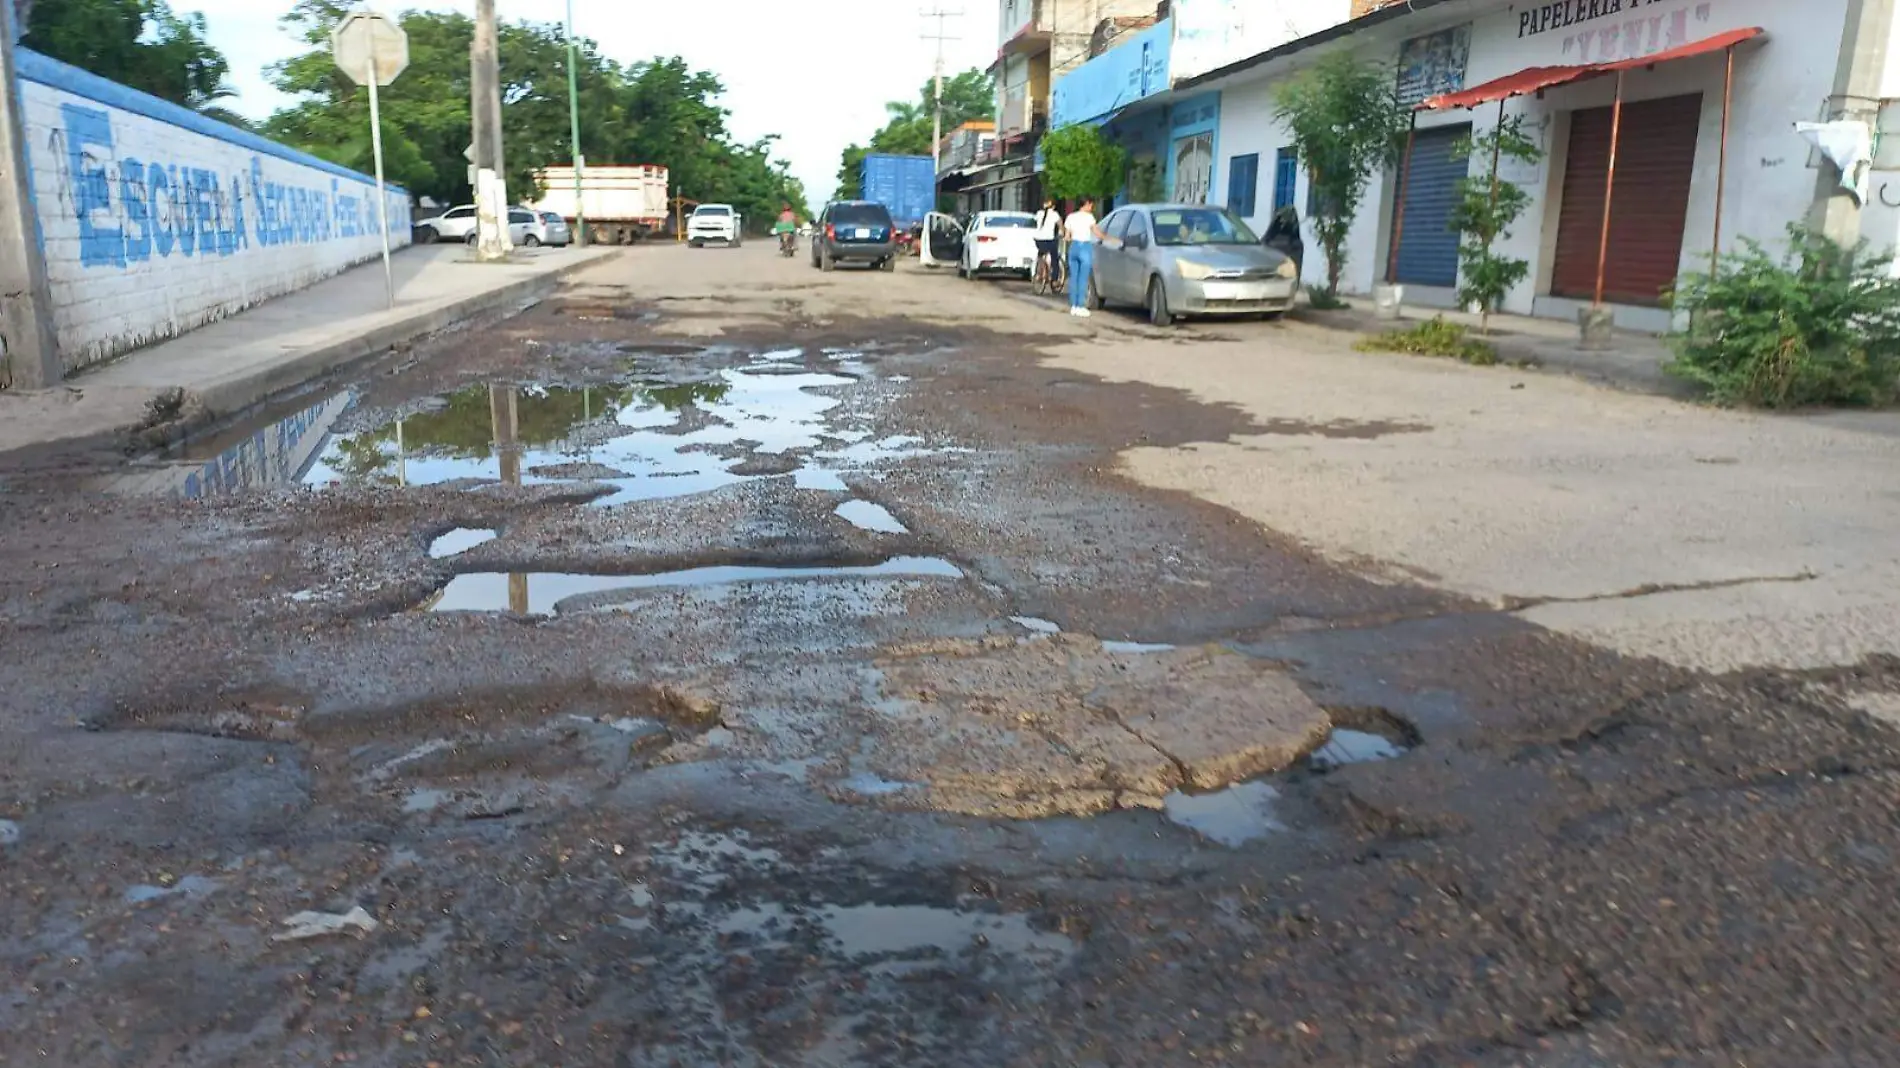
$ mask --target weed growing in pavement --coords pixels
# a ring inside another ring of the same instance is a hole
[[[1321,289],[1309,289],[1307,292],[1310,309],[1318,311],[1329,311],[1346,310],[1351,306],[1344,300]]]
[[[1900,390],[1900,279],[1889,277],[1890,259],[1868,255],[1865,242],[1850,249],[1804,227],[1790,226],[1788,252],[1778,260],[1756,242],[1743,238],[1744,251],[1724,256],[1713,273],[1686,276],[1672,299],[1675,310],[1688,312],[1689,328],[1670,339],[1676,355],[1665,370],[1700,385],[1715,402],[1777,409],[1809,405],[1881,405],[1893,401]]]
[[[1469,327],[1449,322],[1441,316],[1410,328],[1373,335],[1362,340],[1354,347],[1365,352],[1389,352],[1449,358],[1477,366],[1490,366],[1499,363],[1497,351],[1491,344],[1469,338]]]

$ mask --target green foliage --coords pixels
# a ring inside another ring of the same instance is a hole
[[[1702,386],[1717,403],[1782,408],[1809,405],[1877,405],[1893,402],[1900,379],[1900,281],[1889,276],[1890,258],[1868,255],[1865,243],[1850,249],[1801,226],[1789,227],[1789,250],[1778,259],[1756,242],[1743,239],[1744,251],[1722,257],[1714,273],[1685,276],[1674,297],[1674,309],[1689,313],[1689,329],[1671,339],[1676,358],[1666,366],[1671,373]]]
[[[868,145],[852,144],[842,151],[833,199],[843,200],[858,199],[861,195],[861,164],[867,154],[931,155],[934,128],[934,81],[927,81],[913,101],[893,101],[886,104],[888,119],[885,126],[873,134]],[[994,82],[986,72],[973,68],[946,80],[943,85],[943,130],[946,135],[966,122],[988,119],[995,113]]]
[[[36,51],[154,96],[222,118],[228,114],[214,105],[232,95],[224,82],[229,69],[225,56],[206,42],[206,25],[202,14],[176,15],[164,0],[43,0],[32,7],[22,44]]]
[[[1450,226],[1462,236],[1459,251],[1461,285],[1459,289],[1460,303],[1480,306],[1482,332],[1489,333],[1489,319],[1510,289],[1528,277],[1529,262],[1501,257],[1493,251],[1496,240],[1510,237],[1510,229],[1531,203],[1531,195],[1523,188],[1497,176],[1504,160],[1529,164],[1537,162],[1543,153],[1535,141],[1524,133],[1522,116],[1510,116],[1481,136],[1460,138],[1451,153],[1482,161],[1486,167],[1482,177],[1460,179]]]
[[[1126,186],[1129,198],[1134,202],[1143,203],[1159,202],[1165,198],[1164,177],[1159,162],[1153,156],[1143,156],[1129,162]]]
[[[1071,125],[1051,131],[1042,138],[1041,146],[1045,167],[1043,182],[1046,195],[1059,198],[1106,197],[1113,195],[1121,186],[1128,171],[1127,155],[1124,149],[1104,138],[1096,126]]]
[[[1319,210],[1312,220],[1317,238],[1328,260],[1328,294],[1336,297],[1346,261],[1345,244],[1371,173],[1396,157],[1407,127],[1409,115],[1396,98],[1394,74],[1389,68],[1361,61],[1344,51],[1330,54],[1282,88],[1275,105],[1278,115],[1291,131],[1293,145],[1308,172]]]
[[[1498,353],[1489,343],[1468,338],[1468,327],[1449,322],[1441,316],[1413,327],[1370,336],[1358,343],[1357,349],[1369,352],[1388,352],[1456,359],[1472,365],[1489,366],[1498,363]]]
[[[785,200],[805,212],[804,193],[783,162],[773,159],[773,140],[735,144],[726,126],[728,113],[715,103],[724,86],[715,75],[693,70],[678,56],[623,67],[602,55],[594,41],[579,39],[577,73],[582,153],[597,164],[642,163],[669,167],[672,192],[695,200],[731,203],[755,225],[767,225]],[[474,21],[454,12],[407,11],[400,18],[410,42],[410,67],[382,93],[385,166],[390,180],[443,202],[460,204],[471,197],[464,151],[471,139],[469,54]],[[333,0],[300,0],[281,22],[308,46],[305,52],[270,69],[274,84],[300,100],[267,120],[265,134],[358,169],[370,169],[366,91],[339,73],[329,54],[329,33],[354,4]],[[498,28],[505,174],[512,200],[529,201],[538,196],[531,174],[543,166],[571,163],[566,37],[559,24],[522,22]]]
[[[1309,307],[1317,311],[1332,311],[1349,309],[1350,305],[1344,300],[1323,290],[1308,290]]]

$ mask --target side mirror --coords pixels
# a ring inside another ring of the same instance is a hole
[[[1123,240],[1124,248],[1136,250],[1143,250],[1148,246],[1148,241],[1145,235],[1130,235]]]

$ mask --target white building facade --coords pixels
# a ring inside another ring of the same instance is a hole
[[[1489,159],[1467,161],[1451,153],[1458,138],[1490,129],[1502,115],[1520,116],[1545,153],[1536,166],[1504,168],[1503,176],[1530,192],[1533,202],[1498,251],[1531,263],[1530,277],[1503,302],[1505,312],[1572,318],[1601,291],[1621,327],[1661,332],[1671,324],[1664,296],[1681,273],[1705,269],[1716,246],[1733,251],[1745,237],[1771,244],[1809,216],[1819,185],[1839,175],[1796,131],[1796,123],[1828,119],[1849,0],[1571,0],[1526,4],[1498,0],[1413,0],[1192,80],[1177,89],[1221,92],[1216,175],[1258,175],[1257,194],[1216,187],[1212,200],[1239,206],[1258,229],[1284,206],[1310,217],[1308,176],[1290,150],[1291,138],[1276,115],[1275,97],[1288,80],[1330,49],[1394,67],[1402,98],[1411,104],[1438,93],[1477,89],[1531,68],[1565,68],[1627,60],[1639,61],[1622,73],[1614,187],[1607,182],[1617,75],[1598,74],[1465,109],[1420,110],[1409,157],[1372,180],[1349,239],[1343,289],[1363,294],[1385,279],[1403,284],[1408,304],[1455,305],[1458,241],[1447,225],[1457,179],[1489,175]],[[1893,148],[1875,151],[1861,220],[1864,236],[1883,249],[1900,243],[1900,173],[1900,138]],[[1888,43],[1882,98],[1900,95],[1900,51]],[[1321,284],[1327,270],[1308,223],[1305,280]],[[1607,255],[1602,244],[1605,190],[1612,189]]]

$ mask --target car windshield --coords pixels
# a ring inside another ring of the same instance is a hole
[[[979,226],[983,228],[1033,228],[1035,224],[1034,217],[1026,214],[1016,215],[987,215],[979,221]]]
[[[706,206],[695,209],[694,215],[699,216],[712,216],[723,217],[728,216],[732,213],[729,208],[721,206]]]
[[[839,205],[833,208],[830,214],[830,221],[837,225],[870,226],[891,226],[891,221],[888,213],[881,205],[867,204]]]
[[[1258,239],[1245,223],[1223,210],[1215,208],[1157,209],[1151,213],[1156,245],[1162,246],[1245,245],[1258,244]]]

